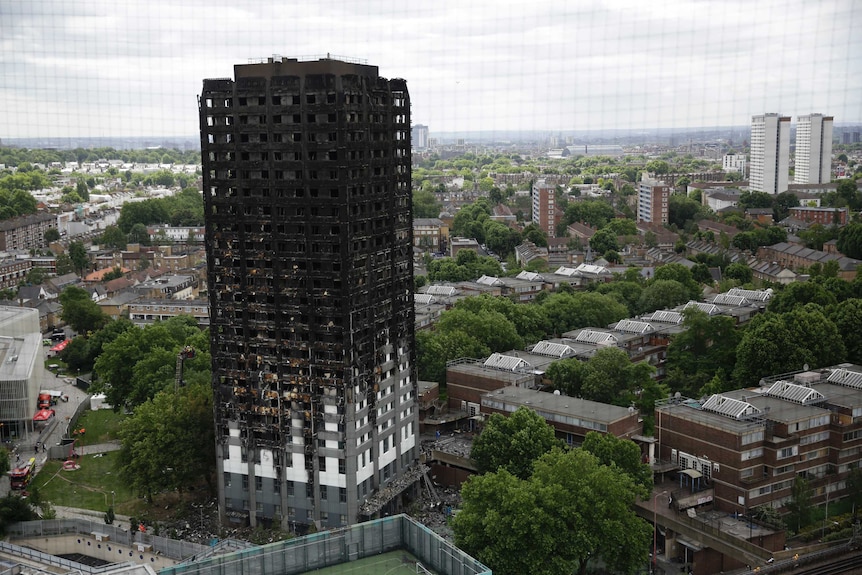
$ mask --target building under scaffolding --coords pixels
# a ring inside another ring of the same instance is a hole
[[[412,281],[410,102],[405,80],[380,78],[375,66],[326,58],[302,61],[278,57],[234,67],[235,79],[205,79],[199,102],[206,228],[220,508],[223,520],[253,525],[275,523],[285,528],[301,524],[334,527],[351,524],[368,515],[359,505],[385,491],[396,494],[377,508],[380,513],[396,512],[403,490],[385,489],[418,465]]]

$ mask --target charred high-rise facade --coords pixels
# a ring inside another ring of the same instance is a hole
[[[200,117],[220,510],[224,521],[251,524],[341,526],[397,508],[405,480],[417,474],[412,257],[410,102],[405,80],[380,78],[376,66],[330,59],[303,61],[276,58],[234,67],[235,79],[205,79],[199,105]]]

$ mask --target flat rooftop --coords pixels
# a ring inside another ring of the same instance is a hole
[[[487,393],[482,396],[484,406],[486,401],[499,401],[514,405],[529,407],[537,411],[552,413],[574,418],[608,424],[631,417],[632,413],[628,408],[541,391],[516,387],[506,387],[495,391]]]

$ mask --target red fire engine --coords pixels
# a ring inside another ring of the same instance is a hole
[[[15,490],[23,490],[30,482],[34,477],[36,473],[36,462],[35,458],[30,458],[27,462],[23,463],[18,467],[14,469],[10,472],[11,480],[11,488]]]

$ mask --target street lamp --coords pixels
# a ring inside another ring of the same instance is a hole
[[[662,496],[667,494],[667,489],[654,496],[654,531],[653,554],[653,573],[655,573],[657,566],[657,501],[658,497]]]

